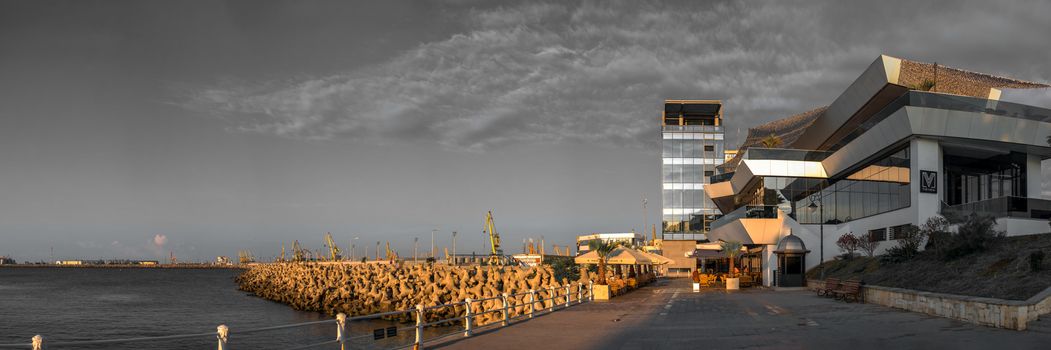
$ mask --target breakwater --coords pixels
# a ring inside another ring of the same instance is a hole
[[[585,269],[578,281],[556,280],[553,270],[548,266],[530,268],[483,266],[464,267],[439,265],[343,264],[317,264],[281,263],[251,266],[237,278],[239,288],[266,299],[287,304],[298,310],[323,312],[332,315],[341,312],[353,316],[412,309],[417,305],[431,306],[461,302],[468,298],[475,300],[499,296],[504,293],[515,294],[536,290],[536,299],[552,298],[551,287],[564,288],[567,283],[586,282],[592,277]],[[464,305],[428,310],[428,319],[443,319],[464,315]],[[528,313],[529,295],[508,298],[514,307],[511,317]],[[472,309],[482,308],[489,311],[503,306],[501,300],[488,300],[476,304]],[[501,319],[495,312],[476,316],[477,324],[484,325]],[[396,320],[409,322],[411,315],[404,314],[391,317]],[[537,307],[550,307],[553,301],[537,302]]]

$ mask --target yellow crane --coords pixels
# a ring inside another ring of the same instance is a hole
[[[501,265],[503,260],[503,252],[500,246],[500,238],[497,232],[496,233],[492,212],[488,211],[486,218],[485,229],[488,235],[490,242],[491,250],[489,260],[490,265]]]
[[[332,237],[331,233],[326,233],[324,238],[325,242],[325,245],[328,249],[331,257],[331,261],[339,261],[341,257],[341,251],[334,241]]]

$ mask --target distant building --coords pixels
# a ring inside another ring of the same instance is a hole
[[[15,260],[5,256],[0,256],[0,265],[13,265],[18,263]]]
[[[80,260],[60,260],[55,262],[56,265],[71,266],[84,265],[85,263],[84,261]]]
[[[143,261],[138,261],[137,263],[138,265],[149,266],[157,266],[159,263],[159,261],[153,260],[145,260]]]
[[[623,245],[634,246],[640,246],[644,245],[646,239],[645,235],[640,233],[629,232],[627,233],[596,233],[577,236],[577,249],[578,255],[585,253],[589,251],[589,242],[597,239],[609,243],[617,242]]]
[[[217,256],[216,259],[216,264],[219,265],[232,265],[232,264],[229,257],[227,256]]]

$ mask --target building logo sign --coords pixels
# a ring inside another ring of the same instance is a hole
[[[920,192],[925,193],[938,193],[937,183],[937,172],[933,171],[921,170],[920,173]]]

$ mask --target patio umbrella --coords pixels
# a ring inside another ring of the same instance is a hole
[[[615,265],[629,265],[648,264],[652,264],[654,261],[647,257],[644,252],[633,249],[620,247],[611,252],[607,258],[607,263]]]
[[[598,264],[599,260],[598,253],[594,251],[589,252],[581,255],[574,258],[574,261],[578,264]]]
[[[653,261],[653,264],[657,265],[661,265],[671,263],[672,261],[671,259],[664,257],[660,255],[647,252],[642,252]]]

